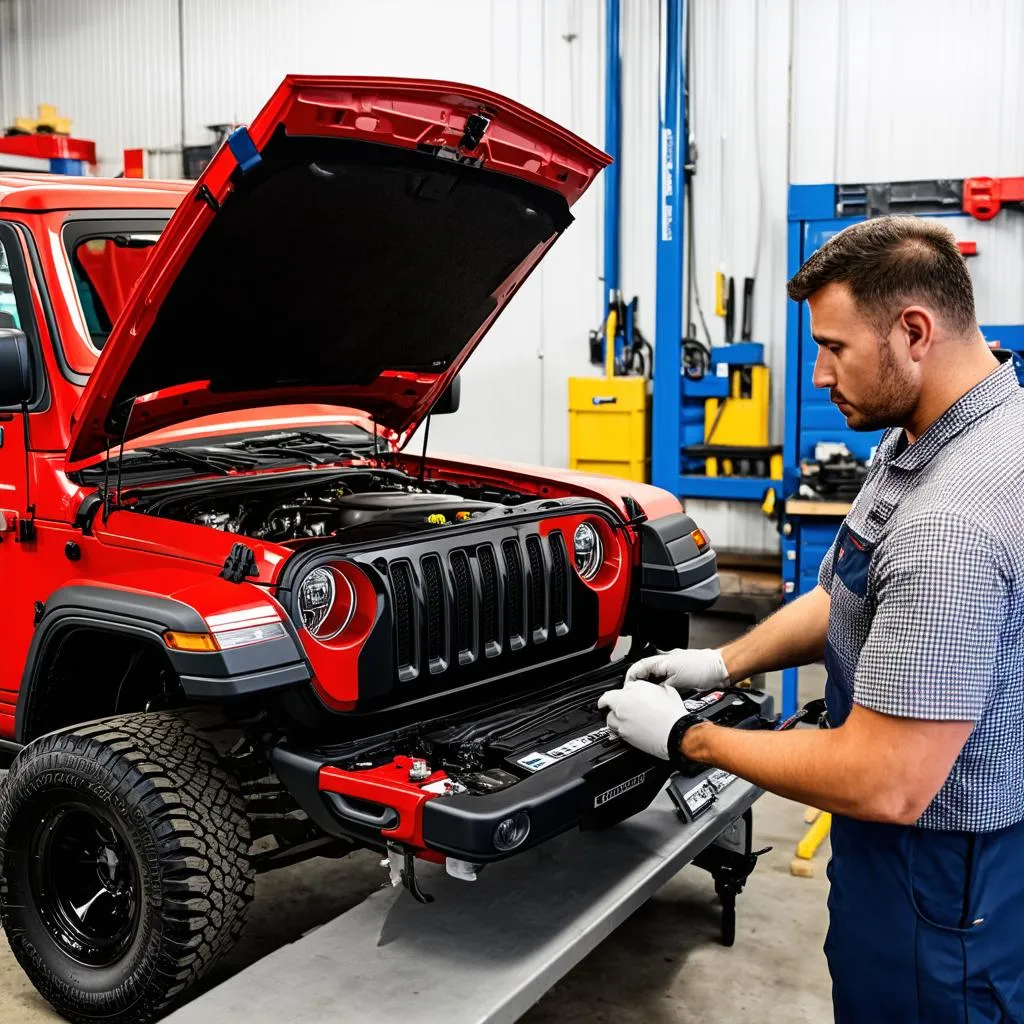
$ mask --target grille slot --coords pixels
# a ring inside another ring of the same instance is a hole
[[[513,651],[521,650],[526,644],[526,628],[525,624],[526,602],[522,557],[519,545],[515,540],[507,540],[501,545],[506,568],[509,626],[509,648]]]
[[[481,575],[483,635],[483,645],[485,657],[495,657],[500,655],[502,650],[501,605],[497,562],[493,547],[489,544],[480,546],[477,551]]]
[[[389,568],[389,572],[394,598],[394,605],[397,668],[399,679],[404,682],[416,679],[419,674],[419,618],[414,601],[415,595],[415,587],[411,563],[401,560],[392,563]]]
[[[425,592],[426,652],[429,673],[436,674],[443,672],[448,666],[447,604],[445,597],[440,558],[435,554],[429,554],[420,559]]]
[[[530,569],[530,593],[531,601],[530,616],[531,638],[534,643],[543,643],[548,637],[547,577],[540,538],[534,535],[527,538],[526,545]]]
[[[455,602],[455,639],[456,655],[460,665],[467,665],[476,660],[478,650],[476,605],[472,574],[468,555],[463,549],[451,552],[450,558]]]
[[[551,593],[553,626],[556,636],[563,636],[568,633],[571,625],[570,608],[570,591],[568,575],[569,569],[567,552],[564,537],[560,531],[553,531],[549,538],[551,561]]]
[[[477,683],[487,673],[515,672],[589,649],[594,637],[588,621],[577,622],[572,618],[587,620],[588,595],[579,593],[565,531],[554,525],[543,536],[537,526],[502,528],[490,539],[450,538],[426,549],[413,545],[376,558],[373,564],[385,577],[390,595],[395,683],[454,686]]]

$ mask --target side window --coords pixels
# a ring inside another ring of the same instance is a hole
[[[21,330],[27,336],[32,354],[36,394],[29,404],[29,412],[44,410],[48,403],[48,389],[37,324],[32,310],[31,285],[23,248],[19,234],[22,229],[11,223],[0,220],[0,328]]]
[[[22,319],[19,313],[17,300],[7,250],[0,237],[0,328],[22,328]]]

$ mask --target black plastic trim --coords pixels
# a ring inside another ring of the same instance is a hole
[[[641,605],[646,608],[678,612],[687,612],[709,607],[719,598],[721,590],[718,573],[693,585],[679,590],[667,591],[641,587],[639,600]]]
[[[183,690],[192,699],[217,699],[242,697],[309,682],[311,677],[310,671],[306,663],[298,662],[261,671],[232,675],[226,677],[179,675]]]
[[[47,600],[26,659],[16,711],[15,739],[26,743],[35,714],[40,667],[46,664],[51,647],[66,630],[78,628],[104,629],[134,636],[157,646],[166,653],[188,696],[194,699],[215,699],[240,696],[306,682],[312,677],[291,623],[285,621],[286,637],[225,651],[204,653],[168,650],[161,637],[165,631],[208,632],[206,621],[190,606],[166,597],[99,586],[73,585],[56,590]]]
[[[691,534],[697,529],[696,523],[684,512],[642,523],[640,527],[641,555],[639,602],[644,607],[675,611],[696,611],[710,606],[720,594],[716,554],[711,547],[701,551]]]
[[[95,491],[85,496],[80,505],[73,520],[73,525],[82,530],[83,535],[89,536],[92,531],[92,525],[97,514],[103,506],[103,498],[99,491]]]
[[[667,763],[626,747],[610,757],[605,749],[595,750],[592,756],[582,753],[551,766],[506,789],[485,796],[466,794],[429,800],[423,808],[423,840],[428,847],[455,857],[481,863],[505,859],[582,824],[594,811],[594,799],[597,794],[643,775],[645,787],[661,786],[670,773]],[[530,820],[530,830],[525,843],[511,851],[497,851],[493,843],[494,832],[500,822],[518,812],[525,812]],[[588,776],[600,768],[601,782],[596,785]]]

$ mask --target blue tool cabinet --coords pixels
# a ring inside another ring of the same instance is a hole
[[[827,391],[815,389],[811,380],[818,347],[811,336],[807,303],[789,303],[787,325],[783,496],[795,497],[799,486],[801,459],[812,459],[818,442],[841,442],[859,459],[868,460],[882,433],[849,430],[841,413],[831,404]],[[790,277],[831,236],[866,217],[864,212],[842,215],[859,190],[866,195],[874,186],[845,186],[832,184],[789,186],[787,272]],[[784,512],[782,520],[782,574],[786,601],[812,590],[817,583],[818,570],[843,519],[841,510],[829,515]],[[980,327],[986,338],[1014,351],[1024,352],[1024,324],[993,325],[984,324]],[[783,672],[783,715],[793,714],[797,706],[797,669]],[[945,208],[908,210],[930,216],[966,216],[958,206],[950,210],[948,204]]]

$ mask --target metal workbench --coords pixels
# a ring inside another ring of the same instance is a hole
[[[433,904],[419,905],[402,887],[381,889],[342,915],[261,960],[165,1019],[170,1024],[336,1024],[386,1024],[413,1020],[459,1024],[515,1021],[564,975],[672,877],[739,819],[762,792],[739,778],[721,792],[713,806],[693,822],[682,824],[665,790],[645,812],[606,832],[570,832],[508,861],[488,866],[474,883],[451,879],[440,866],[426,865],[419,874],[422,888],[436,898]]]

